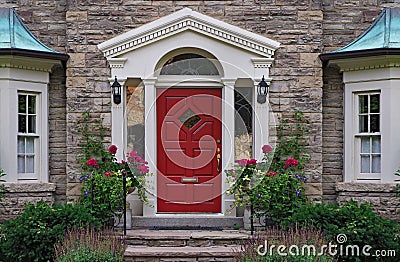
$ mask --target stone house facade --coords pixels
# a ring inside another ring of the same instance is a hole
[[[144,68],[153,61],[146,48],[151,47],[160,64],[175,56],[162,49],[168,46],[179,45],[180,41],[190,41],[190,36],[184,34],[195,32],[193,38],[211,47],[196,54],[209,59],[224,57],[221,66],[226,74],[214,88],[230,86],[235,88],[251,87],[255,99],[254,88],[264,74],[270,86],[268,101],[271,109],[261,108],[256,110],[268,118],[290,117],[295,110],[302,111],[310,123],[308,150],[311,154],[311,160],[307,166],[307,194],[311,199],[328,202],[343,201],[352,198],[370,202],[377,211],[391,217],[399,217],[400,210],[399,201],[395,196],[394,169],[376,179],[361,179],[349,174],[345,164],[345,108],[353,106],[345,104],[345,83],[342,66],[329,60],[321,61],[320,55],[344,47],[365,31],[374,21],[385,7],[400,7],[400,2],[393,0],[299,0],[285,1],[281,0],[185,1],[136,1],[114,0],[92,1],[46,1],[32,0],[9,1],[1,1],[1,7],[14,9],[31,32],[45,45],[69,56],[69,60],[53,66],[48,79],[48,135],[48,170],[48,177],[44,179],[21,180],[13,173],[4,159],[8,152],[0,145],[0,167],[6,170],[9,191],[5,196],[1,212],[5,215],[15,215],[22,209],[25,202],[41,199],[51,202],[61,202],[72,201],[80,196],[80,169],[77,159],[79,135],[77,127],[83,112],[90,111],[93,118],[101,118],[104,125],[112,129],[106,136],[107,143],[113,143],[125,148],[129,146],[129,123],[146,125],[146,120],[135,116],[148,112],[142,100],[150,101],[135,92],[148,86],[155,86],[158,79]],[[158,36],[156,30],[162,26],[180,22],[179,16],[186,16],[193,28],[183,29],[172,36]],[[113,104],[110,87],[116,74],[127,95],[120,105]],[[237,155],[222,157],[225,165],[250,149],[241,147],[233,149]],[[250,76],[233,78],[235,71],[227,67],[230,62],[239,67]],[[147,45],[134,42],[147,32],[156,32],[157,41],[149,38],[140,41],[149,41]],[[254,126],[252,142],[253,150],[264,142]],[[397,149],[392,152],[399,159],[393,165],[400,167],[400,141],[395,141],[390,146]],[[208,32],[195,31],[194,24],[203,22],[210,28]],[[153,216],[158,210],[144,208],[140,215]],[[240,56],[254,62],[247,65],[240,64]],[[3,129],[0,137],[16,136]],[[223,99],[233,98],[234,93],[224,93]],[[399,68],[396,62],[386,67],[395,70]],[[229,32],[232,38],[223,40],[224,33]],[[187,48],[191,48],[199,44],[188,42]],[[230,118],[225,118],[227,124],[234,128]],[[0,71],[9,67],[3,62]],[[238,53],[222,54],[228,50]],[[9,116],[2,115],[1,123]],[[155,121],[146,126],[156,126]],[[348,117],[356,119],[357,114]],[[0,93],[0,97],[4,99],[4,93]],[[230,144],[225,141],[224,148]],[[253,99],[255,108],[258,103]],[[219,213],[225,214],[222,208]]]

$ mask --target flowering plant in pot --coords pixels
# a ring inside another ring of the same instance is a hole
[[[278,172],[271,168],[279,166],[272,164],[274,154],[271,146],[266,145],[262,147],[264,155],[262,160],[258,162],[254,159],[243,159],[235,161],[234,168],[226,171],[227,175],[227,182],[231,185],[227,191],[228,194],[233,194],[235,199],[235,206],[251,206],[254,210],[254,216],[267,216],[273,220],[277,220],[283,217],[290,216],[294,209],[306,201],[303,184],[306,180],[306,176],[300,171],[299,161],[294,158],[287,158],[282,167],[277,168]]]
[[[126,176],[127,188],[135,188],[141,201],[147,204],[148,202],[145,192],[146,190],[146,176],[150,175],[147,163],[134,151],[127,154],[126,159],[119,162],[116,157],[118,149],[114,144],[106,148],[103,143],[105,134],[107,133],[108,129],[104,127],[98,119],[92,120],[89,113],[84,113],[80,128],[79,128],[81,135],[79,158],[81,164],[82,172],[79,179],[82,184],[80,203],[89,208],[94,216],[98,218],[103,224],[111,218],[115,216],[120,216],[123,209],[124,196],[123,195],[123,177]]]
[[[102,222],[106,222],[106,220],[115,215],[120,216],[123,209],[123,176],[126,176],[126,185],[128,189],[126,195],[134,191],[129,189],[136,189],[139,197],[144,203],[148,203],[145,190],[146,175],[149,175],[149,169],[145,160],[134,151],[127,154],[127,161],[118,162],[115,156],[117,149],[116,145],[111,145],[106,152],[102,153],[102,158],[98,160],[93,157],[89,158],[82,167],[84,171],[80,177],[80,181],[83,185],[82,190],[82,195],[80,202],[91,210],[95,216],[99,218]]]

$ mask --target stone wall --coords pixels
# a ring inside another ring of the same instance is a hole
[[[395,0],[244,0],[216,1],[146,1],[124,0],[83,1],[65,0],[59,1],[25,0],[2,0],[3,7],[15,7],[31,31],[48,46],[60,51],[67,52],[70,56],[66,71],[66,83],[63,82],[65,70],[59,68],[52,74],[50,88],[51,105],[50,114],[50,181],[57,184],[56,199],[61,201],[65,199],[62,195],[66,194],[71,201],[80,195],[79,178],[80,169],[76,160],[79,140],[78,123],[84,111],[91,111],[93,118],[102,118],[104,125],[110,127],[111,119],[110,83],[108,81],[110,70],[101,52],[97,49],[97,45],[118,35],[186,7],[280,42],[282,47],[277,51],[271,73],[273,80],[270,90],[270,100],[275,117],[290,117],[295,109],[302,111],[310,122],[309,145],[307,149],[311,154],[311,160],[307,167],[307,191],[311,198],[321,200],[324,193],[324,200],[335,201],[335,183],[342,181],[343,155],[343,87],[340,72],[334,68],[323,68],[318,56],[322,53],[342,47],[354,39],[366,29],[384,6],[397,5]],[[106,143],[110,143],[110,134],[106,133]]]
[[[400,198],[397,196],[398,192],[396,189],[396,184],[381,184],[359,183],[338,183],[336,188],[338,195],[337,200],[339,204],[345,202],[352,200],[354,200],[360,203],[368,202],[371,204],[371,208],[378,213],[387,218],[395,219],[400,221]]]
[[[15,217],[23,211],[26,204],[29,203],[36,203],[40,201],[43,201],[51,204],[55,202],[56,185],[49,183],[39,183],[35,184],[29,183],[31,184],[6,184],[6,192],[3,197],[0,207],[0,223],[4,220]]]
[[[309,194],[314,198],[321,199],[322,191],[321,177],[322,173],[322,133],[321,126],[322,116],[321,112],[322,98],[322,70],[318,56],[322,51],[322,22],[323,17],[321,1],[305,0],[288,2],[282,0],[260,1],[239,0],[233,1],[135,1],[109,0],[107,1],[68,1],[66,14],[67,50],[70,57],[67,70],[68,160],[67,170],[68,174],[67,195],[73,196],[78,194],[77,174],[80,168],[72,163],[76,157],[77,132],[76,127],[82,112],[89,110],[94,112],[93,117],[104,117],[106,125],[110,123],[110,92],[108,80],[111,72],[96,45],[120,34],[185,7],[191,8],[202,13],[281,42],[282,46],[277,52],[271,75],[274,79],[271,88],[271,99],[273,110],[278,116],[290,116],[293,110],[302,110],[310,121],[310,151],[313,158],[308,167],[309,183],[307,185]]]

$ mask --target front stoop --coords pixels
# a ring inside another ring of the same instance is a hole
[[[250,237],[249,232],[241,232],[232,230],[216,231],[162,230],[128,230],[126,239],[128,246],[124,256],[126,261],[153,261],[157,262],[166,261],[234,261],[235,253],[240,250],[240,242]]]
[[[234,227],[239,227],[243,228],[243,217],[226,217],[200,216],[196,216],[195,218],[186,216],[162,217],[154,217],[132,216],[131,224],[133,228],[139,228],[164,229],[203,229],[208,230],[231,229]]]

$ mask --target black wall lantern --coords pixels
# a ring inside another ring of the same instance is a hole
[[[117,80],[117,78],[115,75],[115,80],[111,87],[112,88],[113,102],[118,105],[119,104],[121,103],[121,86]]]
[[[257,86],[257,102],[261,104],[262,104],[266,102],[266,98],[269,92],[269,84],[265,82],[265,79],[263,75],[262,79]]]

